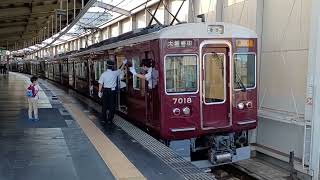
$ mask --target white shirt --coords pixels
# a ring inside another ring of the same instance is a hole
[[[145,74],[145,78],[147,82],[148,80],[148,88],[151,89],[155,88],[156,84],[157,86],[158,80],[158,71],[153,68],[149,68],[147,72],[147,74]]]
[[[124,71],[121,71],[120,76],[120,89],[121,89],[126,87],[126,83],[123,81],[121,80],[123,80],[125,75]]]
[[[102,84],[104,88],[110,88],[114,90],[117,84],[117,79],[120,75],[121,74],[121,70],[111,71],[113,70],[107,69],[108,70],[101,74],[99,81],[98,80],[99,84]]]
[[[39,99],[39,92],[40,88],[38,84],[37,83],[34,87],[36,95],[35,97],[27,97],[30,99],[35,99],[33,100]],[[31,83],[26,87],[26,91],[30,86],[31,84],[32,86],[32,83]]]

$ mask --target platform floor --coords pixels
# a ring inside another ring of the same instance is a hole
[[[32,122],[28,121],[27,112],[27,100],[24,95],[26,86],[29,78],[19,74],[11,74],[8,76],[0,75],[0,142],[1,146],[0,151],[0,180],[41,180],[45,179],[50,180],[81,180],[96,179],[98,180],[115,179],[111,172],[81,129],[75,126],[75,121],[69,116],[65,116],[61,114],[58,108],[53,108],[44,91],[41,88],[39,105],[40,111],[39,116],[40,122]]]
[[[145,134],[140,130],[136,129],[132,132],[128,132],[134,128],[124,122],[120,117],[116,117],[118,123],[105,128],[101,126],[98,120],[100,106],[72,91],[51,82],[40,80],[39,122],[29,121],[27,115],[27,100],[25,96],[25,88],[29,80],[28,76],[16,73],[11,73],[7,76],[0,76],[0,160],[0,180],[36,180],[41,179],[64,180],[80,180],[137,179],[167,180],[192,179],[215,179],[173,153],[165,146],[158,142],[157,149],[164,151],[150,151],[154,144],[148,149],[140,141],[144,138],[153,143],[157,143],[153,138]]]

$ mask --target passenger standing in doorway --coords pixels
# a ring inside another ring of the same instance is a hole
[[[102,122],[107,122],[111,124],[114,117],[116,105],[116,88],[118,79],[124,67],[128,60],[124,60],[122,64],[118,70],[113,71],[114,63],[114,62],[110,60],[108,61],[107,62],[107,70],[100,76],[99,83],[99,90],[98,95],[101,99],[102,96],[103,105],[102,110]],[[108,116],[106,116],[107,110],[108,112]]]
[[[29,120],[38,121],[39,121],[38,112],[38,103],[39,97],[38,93],[40,88],[37,81],[38,81],[38,78],[35,76],[34,76],[30,78],[31,83],[27,88],[27,94],[29,106],[28,114],[29,118]],[[33,119],[32,112],[34,113],[34,117]]]
[[[153,68],[152,65],[151,59],[143,59],[140,65],[141,68],[147,73],[145,74],[138,74],[134,68],[135,67],[130,67],[130,71],[133,75],[138,77],[142,79],[145,79],[148,83],[148,89],[153,89],[157,86],[158,80],[158,71]]]
[[[127,87],[126,80],[126,68],[124,68],[120,75],[119,82],[120,80],[119,84],[120,88],[120,107],[121,109],[126,111],[126,105],[127,107],[126,98],[126,90],[127,92],[126,87]]]

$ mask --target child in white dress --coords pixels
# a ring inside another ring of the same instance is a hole
[[[27,90],[27,94],[29,106],[28,115],[29,116],[29,120],[39,121],[38,112],[38,105],[39,95],[38,95],[40,87],[39,86],[37,80],[38,82],[38,78],[34,76],[30,78],[31,84],[28,85]],[[32,111],[34,114],[34,120],[32,116],[32,115]]]

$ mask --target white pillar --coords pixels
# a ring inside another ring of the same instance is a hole
[[[191,23],[196,22],[195,19],[196,19],[195,16],[196,16],[194,6],[195,3],[193,2],[196,0],[189,0],[189,4],[188,17],[188,22]]]
[[[171,21],[171,17],[172,18],[169,12],[164,8],[164,25],[169,25]],[[170,12],[171,8],[172,1],[167,0],[163,0],[165,1],[163,6],[165,6],[165,4]]]
[[[133,30],[137,29],[137,25],[136,14],[135,14],[131,16],[131,30]]]
[[[150,20],[151,20],[151,16],[147,10],[145,10],[145,17],[146,27],[148,25]]]
[[[118,31],[118,35],[121,35],[123,33],[123,29],[122,26],[123,22],[121,21],[119,21],[117,25]]]
[[[111,26],[108,26],[107,29],[107,39],[112,37],[112,31]]]
[[[307,94],[307,98],[313,98],[313,103],[306,104],[306,121],[308,117],[311,117],[312,123],[312,134],[311,155],[311,159],[310,168],[313,173],[313,180],[318,180],[319,172],[319,167],[320,139],[319,141],[320,133],[320,70],[319,72],[320,66],[320,13],[319,9],[320,5],[320,0],[312,0],[311,23],[310,32],[309,47],[308,70]]]
[[[223,9],[224,1],[222,0],[217,0],[215,12],[216,14],[216,22],[222,22],[223,20]]]

